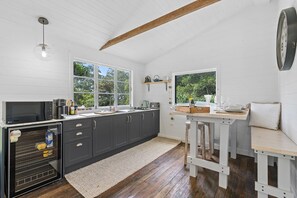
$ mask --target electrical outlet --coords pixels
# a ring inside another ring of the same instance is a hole
[[[174,126],[174,117],[170,117],[170,126]]]

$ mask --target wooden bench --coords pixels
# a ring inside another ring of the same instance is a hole
[[[252,148],[257,155],[257,166],[258,170],[257,177],[258,182],[255,182],[255,190],[258,191],[258,198],[267,197],[270,195],[277,197],[289,198],[293,198],[294,196],[291,190],[291,176],[290,174],[291,170],[291,166],[290,161],[295,159],[295,156],[297,156],[297,146],[292,140],[287,137],[287,135],[280,130],[276,131],[262,128],[252,127],[251,130],[251,144]],[[272,156],[277,158],[278,166],[277,173],[278,183],[277,187],[272,186],[268,185],[268,156]]]

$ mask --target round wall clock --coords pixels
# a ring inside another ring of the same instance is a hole
[[[277,32],[276,48],[277,60],[278,67],[280,71],[285,70],[289,70],[291,67],[293,63],[295,55],[297,38],[297,16],[296,11],[294,7],[293,7],[286,9],[282,10],[280,15],[279,18]]]

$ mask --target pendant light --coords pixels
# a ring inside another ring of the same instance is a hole
[[[45,25],[48,25],[49,23],[49,22],[46,18],[42,17],[39,17],[38,20],[39,23],[42,24],[43,28],[42,29],[43,36],[42,39],[42,43],[37,45],[34,50],[36,55],[43,60],[48,60],[50,58],[51,54],[51,50],[49,46],[45,42]]]

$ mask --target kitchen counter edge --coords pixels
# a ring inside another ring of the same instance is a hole
[[[85,119],[98,117],[102,117],[119,115],[135,113],[139,113],[143,112],[161,110],[159,109],[148,109],[146,110],[141,110],[126,112],[121,112],[110,114],[97,114],[88,116],[80,115],[76,115],[70,116],[72,115],[67,116],[67,118],[61,119],[55,119],[43,121],[34,122],[15,124],[6,124],[2,122],[0,122],[0,127],[3,128],[11,128],[24,126],[35,125],[52,123],[59,122],[63,122],[71,120]]]

